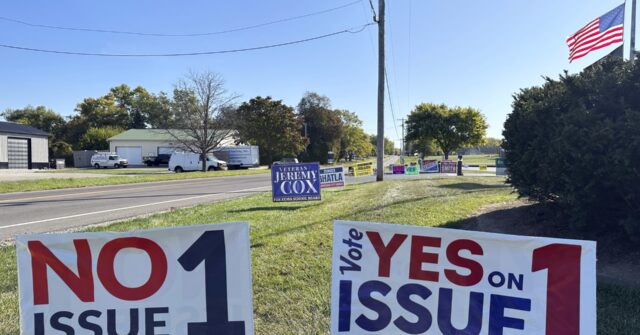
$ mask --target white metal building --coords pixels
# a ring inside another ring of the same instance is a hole
[[[0,122],[0,169],[36,169],[48,167],[48,133],[30,126],[18,124],[10,122]]]
[[[126,131],[108,139],[110,151],[115,152],[120,156],[128,160],[130,165],[139,165],[143,164],[142,156],[155,156],[159,154],[170,154],[175,151],[181,149],[180,143],[175,138],[172,134],[181,134],[180,130],[173,130],[169,131],[164,129],[131,129]],[[234,145],[234,138],[230,136],[222,142],[220,146]]]

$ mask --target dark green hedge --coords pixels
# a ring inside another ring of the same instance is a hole
[[[627,235],[636,240],[640,240],[640,61],[633,64],[620,61],[609,60],[588,69],[577,75],[564,74],[557,80],[546,79],[544,86],[524,89],[514,96],[513,110],[505,123],[503,148],[505,152],[510,176],[508,181],[515,186],[521,196],[537,200],[557,203],[563,216],[572,230],[583,232],[585,236],[594,237],[604,233],[617,232]]]

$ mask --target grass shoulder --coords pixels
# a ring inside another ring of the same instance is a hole
[[[114,174],[107,178],[93,178],[89,177],[73,178],[54,178],[1,182],[0,185],[0,193],[22,192],[31,191],[60,189],[99,186],[128,184],[139,183],[187,179],[210,178],[230,176],[261,174],[269,173],[271,170],[263,169],[236,170],[201,172],[191,172],[178,174],[173,172],[151,173],[143,173],[142,170],[128,170],[134,172],[124,175],[120,174],[127,169],[93,170],[89,169],[86,170],[82,169],[82,173],[87,173],[92,170],[98,173]]]
[[[432,179],[387,181],[380,183],[353,184],[341,189],[323,190],[323,201],[298,203],[272,203],[270,194],[265,193],[228,201],[185,209],[117,223],[104,227],[93,227],[88,231],[126,231],[217,222],[246,221],[250,224],[254,304],[254,316],[257,334],[327,334],[329,327],[330,286],[332,241],[332,222],[337,219],[458,228],[482,208],[490,205],[510,203],[517,200],[512,188],[504,184],[504,178],[461,177]],[[640,322],[637,317],[640,300],[640,290],[612,285],[598,286],[598,316],[599,334],[625,334],[640,333]],[[17,280],[14,247],[0,248],[0,315],[0,334],[19,334]]]

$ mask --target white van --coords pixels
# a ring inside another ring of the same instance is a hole
[[[128,161],[125,159],[120,157],[115,153],[95,153],[91,158],[90,162],[93,167],[97,169],[101,168],[106,168],[110,167],[115,168],[126,168],[128,165]]]
[[[174,152],[171,156],[168,169],[177,173],[188,171],[200,171],[202,168],[202,163],[200,158],[200,154],[188,152]],[[225,161],[219,160],[212,154],[207,154],[207,171],[227,169],[227,164]]]

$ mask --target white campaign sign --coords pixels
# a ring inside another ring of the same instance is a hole
[[[231,334],[238,335],[253,334],[252,284],[251,279],[248,223],[239,222],[117,233],[77,233],[26,235],[18,236],[16,242],[18,263],[21,319],[21,334],[37,335],[46,334],[161,334],[182,335]]]
[[[486,233],[449,229],[357,222],[335,221],[334,228],[331,302],[331,334],[405,334],[542,335],[596,335],[596,242]]]

